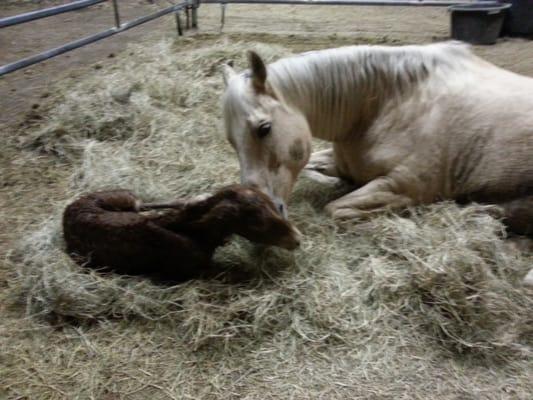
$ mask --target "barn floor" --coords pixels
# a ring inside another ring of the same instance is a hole
[[[230,6],[222,35],[219,31],[219,7],[201,6],[199,32],[176,40],[171,17],[152,25],[145,42],[138,33],[133,38],[137,43],[118,53],[125,40],[118,37],[100,43],[97,51],[87,48],[31,68],[30,76],[22,70],[0,80],[2,119],[1,133],[5,143],[0,151],[0,251],[3,256],[0,272],[0,398],[13,399],[288,399],[529,399],[533,389],[533,293],[519,283],[532,264],[533,254],[520,252],[502,238],[502,226],[480,207],[459,208],[448,203],[413,210],[410,216],[385,215],[357,225],[337,227],[322,213],[322,205],[347,187],[326,187],[301,178],[294,194],[290,214],[306,238],[301,249],[293,253],[257,248],[239,239],[219,252],[216,258],[222,273],[217,279],[164,288],[145,280],[82,272],[63,254],[59,218],[64,205],[80,192],[115,186],[131,188],[147,199],[196,194],[239,179],[235,156],[222,137],[219,104],[222,82],[216,67],[224,60],[235,59],[237,67],[245,67],[245,49],[254,48],[269,60],[300,51],[348,44],[367,43],[401,44],[429,42],[447,37],[448,17],[445,9],[423,8]],[[533,77],[533,42],[513,38],[474,51],[501,66]],[[34,50],[31,39],[54,29],[53,23],[41,26],[38,32],[19,30],[26,52]],[[12,44],[16,33],[10,33],[1,39]]]

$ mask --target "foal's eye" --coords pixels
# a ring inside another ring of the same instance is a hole
[[[262,138],[268,135],[271,131],[271,124],[270,122],[266,122],[259,125],[259,126],[257,130],[257,135],[260,137],[258,138]]]

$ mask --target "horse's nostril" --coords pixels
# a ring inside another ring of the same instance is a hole
[[[278,211],[281,216],[285,219],[289,218],[288,217],[287,209],[283,201],[276,201],[275,203],[277,211]]]

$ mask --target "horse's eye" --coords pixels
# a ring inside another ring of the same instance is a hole
[[[268,135],[271,131],[271,123],[269,122],[265,122],[258,126],[257,133],[260,138],[262,138]]]

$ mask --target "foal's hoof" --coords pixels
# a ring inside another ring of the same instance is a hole
[[[208,193],[203,193],[193,197],[187,201],[187,204],[190,204],[200,202],[206,200],[212,196],[212,194]]]

